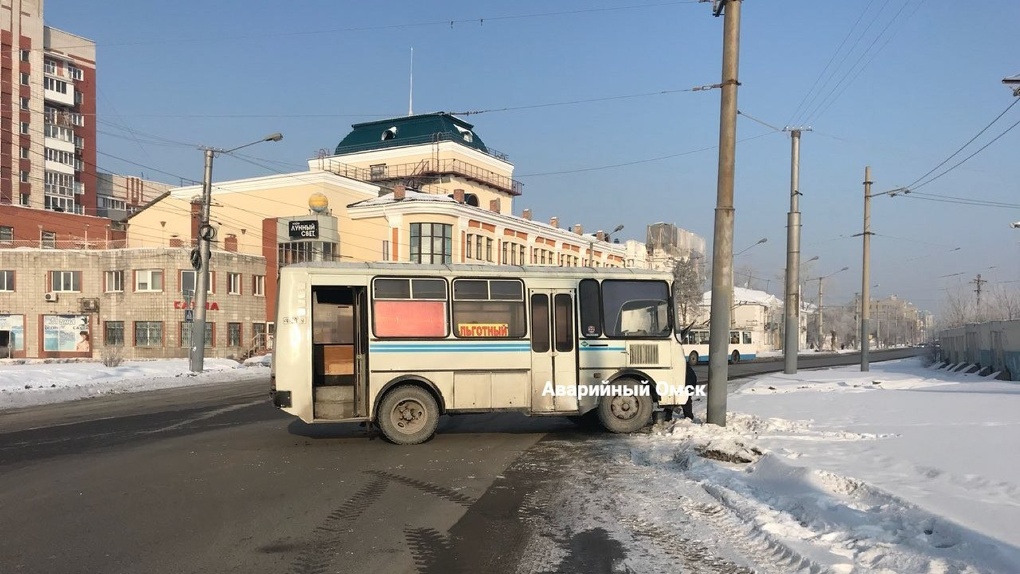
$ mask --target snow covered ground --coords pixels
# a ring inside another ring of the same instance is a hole
[[[74,400],[116,393],[142,391],[268,376],[270,356],[254,357],[242,364],[230,359],[208,358],[204,360],[204,371],[200,374],[191,373],[188,359],[174,359],[139,361],[125,361],[118,367],[106,367],[101,362],[74,360],[0,360],[0,410]]]
[[[870,373],[847,367],[758,377],[730,396],[727,427],[676,421],[655,428],[651,434],[627,437],[625,450],[616,444],[604,445],[605,461],[614,471],[578,471],[605,476],[604,487],[561,505],[577,508],[605,508],[626,494],[628,504],[618,512],[625,520],[598,521],[580,514],[574,522],[607,529],[615,540],[651,538],[680,558],[693,546],[698,556],[712,554],[729,566],[705,571],[733,571],[733,565],[773,572],[1020,573],[1020,460],[1020,385],[922,366],[919,357],[872,365]],[[635,555],[628,567],[638,572],[672,556],[668,553],[643,562]]]
[[[642,551],[628,552],[627,565],[634,571],[658,571],[665,560],[702,563],[701,571],[884,573],[1020,573],[1020,403],[1020,385],[942,369],[927,368],[916,358],[873,364],[865,374],[857,366],[757,376],[729,396],[726,428],[680,420],[657,426],[650,433],[619,437],[593,437],[587,444],[601,455],[576,464],[571,500],[543,501],[542,506],[561,508],[555,534],[598,526],[615,540],[629,540]],[[94,362],[0,362],[0,409],[71,400],[106,394],[267,376],[267,360],[258,358],[242,366],[231,360],[207,359],[203,374],[191,375],[187,360],[131,361],[113,369]],[[699,402],[695,413],[703,420],[705,402]],[[533,548],[535,555],[549,557],[549,552]],[[564,452],[580,452],[576,442]]]

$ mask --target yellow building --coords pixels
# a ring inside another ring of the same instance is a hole
[[[397,261],[440,263],[483,263],[511,265],[590,266],[625,266],[627,251],[625,245],[609,242],[605,233],[584,234],[579,225],[564,230],[554,216],[548,223],[533,220],[530,209],[513,216],[513,200],[521,195],[523,186],[512,177],[513,167],[506,156],[487,147],[470,124],[448,113],[432,113],[357,124],[335,149],[335,154],[309,160],[309,171],[224,182],[213,182],[210,222],[216,231],[211,268],[226,273],[224,252],[261,256],[265,262],[267,318],[274,317],[276,269],[289,263],[312,260]],[[197,242],[202,186],[175,188],[128,219],[127,242],[131,248],[158,247],[190,249]]]

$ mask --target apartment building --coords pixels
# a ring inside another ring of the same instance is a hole
[[[10,219],[12,206],[97,216],[96,171],[96,87],[95,42],[43,24],[43,0],[0,0],[0,140],[0,221]]]

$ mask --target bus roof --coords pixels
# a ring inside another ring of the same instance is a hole
[[[500,276],[518,276],[522,275],[539,276],[545,275],[568,278],[660,279],[672,280],[671,272],[631,268],[599,267],[518,266],[466,264],[451,264],[443,265],[400,262],[302,262],[281,267],[280,272],[304,272],[312,275],[325,274],[362,274],[445,275]]]

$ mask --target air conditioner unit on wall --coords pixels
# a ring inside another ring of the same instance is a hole
[[[92,298],[84,298],[80,300],[80,312],[99,312],[99,303],[98,299]]]
[[[50,302],[57,302],[58,298],[58,296],[56,292],[48,292],[44,293],[44,297],[45,301]]]

